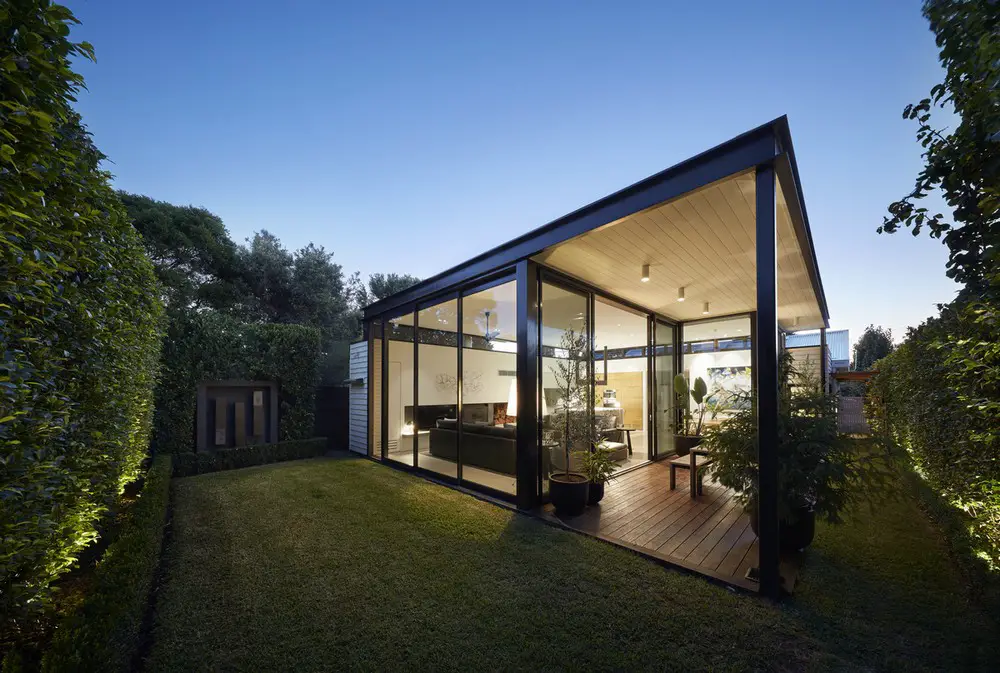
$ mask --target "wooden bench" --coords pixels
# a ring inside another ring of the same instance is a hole
[[[670,490],[676,490],[676,470],[680,468],[689,470],[690,488],[690,497],[694,498],[702,493],[702,475],[706,468],[714,461],[709,451],[703,449],[693,448],[687,456],[674,458],[669,460],[670,469],[669,484]]]

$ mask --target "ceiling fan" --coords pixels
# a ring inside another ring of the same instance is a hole
[[[485,339],[487,342],[491,342],[500,335],[500,329],[492,330],[491,332],[489,325],[491,311],[488,310],[484,311],[486,319]]]

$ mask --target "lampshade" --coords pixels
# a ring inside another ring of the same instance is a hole
[[[517,417],[517,393],[516,378],[511,380],[508,395],[506,416]]]
[[[650,264],[642,264],[641,275],[640,281],[644,282],[648,282],[650,278],[649,270]]]

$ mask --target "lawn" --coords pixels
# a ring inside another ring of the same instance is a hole
[[[159,594],[149,667],[156,671],[385,669],[466,670],[558,669],[627,670],[991,670],[995,664],[992,622],[968,602],[938,533],[909,499],[861,513],[847,526],[820,529],[794,597],[776,605],[655,564],[623,550],[545,524],[407,474],[360,459],[319,459],[191,477],[175,481],[173,537],[166,559],[166,581]]]

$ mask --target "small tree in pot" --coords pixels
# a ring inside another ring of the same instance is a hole
[[[557,445],[562,459],[563,469],[549,475],[550,499],[557,511],[562,514],[572,515],[580,513],[587,505],[590,481],[585,473],[572,470],[572,458],[582,452],[589,452],[599,441],[593,417],[592,402],[589,393],[588,361],[590,349],[587,334],[570,329],[562,334],[559,349],[566,356],[554,358],[549,368],[555,380],[561,399],[558,409],[545,421],[546,441]]]
[[[594,446],[591,450],[580,452],[581,471],[587,476],[589,483],[589,490],[588,505],[595,505],[603,499],[606,483],[614,478],[613,474],[619,465],[611,458],[615,451],[607,446],[603,441]]]
[[[873,488],[887,482],[889,474],[884,456],[859,452],[849,439],[840,436],[837,429],[836,396],[825,393],[818,384],[794,370],[790,355],[785,350],[779,360],[779,379],[782,383],[779,398],[778,444],[775,448],[780,462],[778,480],[779,534],[782,549],[788,551],[801,549],[812,543],[816,516],[830,523],[842,523],[844,510],[856,499],[888,491],[884,488]],[[758,469],[758,432],[756,403],[748,399],[749,404],[740,404],[736,412],[717,427],[708,430],[703,443],[714,455],[713,475],[723,485],[736,491],[736,497],[750,516],[753,529],[757,533]],[[748,391],[737,394],[749,396]]]
[[[674,447],[678,456],[687,456],[690,450],[701,443],[706,409],[706,397],[708,393],[707,385],[703,378],[697,377],[690,389],[687,380],[682,374],[677,374],[674,379],[675,409],[674,413],[677,420],[675,424]],[[693,400],[695,406],[693,410],[691,404]]]

